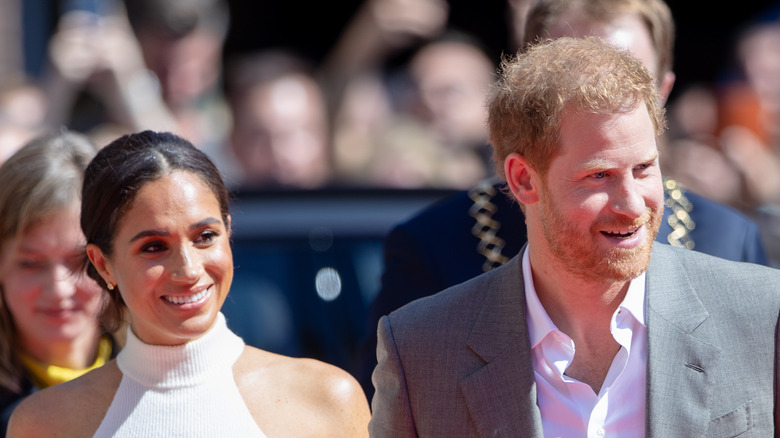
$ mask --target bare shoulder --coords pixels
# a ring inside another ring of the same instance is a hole
[[[114,360],[101,367],[73,380],[32,394],[22,401],[14,411],[8,426],[8,436],[12,438],[17,437],[35,437],[39,436],[56,437],[91,436],[96,430],[106,413],[121,379],[121,374]]]
[[[242,394],[261,428],[270,436],[318,436],[361,437],[366,436],[370,412],[366,398],[359,384],[349,373],[335,366],[311,359],[293,358],[271,353],[251,347],[247,347],[236,365],[236,380]]]

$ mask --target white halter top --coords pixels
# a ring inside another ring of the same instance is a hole
[[[231,368],[244,350],[244,341],[227,328],[224,316],[220,312],[214,325],[202,338],[177,346],[161,346],[145,344],[136,337],[128,327],[127,334],[127,343],[117,356],[117,364],[123,375],[119,386],[105,417],[94,436],[99,437],[266,437],[251,415],[239,392]]]

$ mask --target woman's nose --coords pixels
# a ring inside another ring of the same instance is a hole
[[[63,264],[56,264],[51,267],[50,291],[54,294],[60,297],[65,298],[69,297],[75,294],[79,278],[78,274],[74,272],[67,266]]]
[[[183,247],[178,250],[173,258],[173,266],[171,266],[171,278],[176,281],[187,283],[196,282],[201,276],[203,272],[203,265],[195,248],[187,247]]]

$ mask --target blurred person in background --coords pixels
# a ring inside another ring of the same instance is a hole
[[[333,128],[334,166],[337,179],[344,184],[406,188],[429,187],[463,187],[485,176],[486,170],[479,162],[479,156],[460,147],[466,138],[443,145],[457,135],[446,138],[441,123],[447,117],[470,117],[477,112],[475,121],[470,120],[457,128],[460,133],[472,126],[485,123],[480,110],[465,105],[467,112],[454,115],[465,106],[445,110],[438,104],[445,99],[451,99],[448,103],[461,102],[487,88],[492,70],[488,56],[463,41],[458,46],[454,38],[448,45],[434,41],[445,33],[449,9],[447,2],[440,0],[366,0],[348,23],[318,72],[326,90]],[[391,62],[399,62],[397,69],[390,66]],[[416,109],[406,105],[412,102]]]
[[[324,61],[320,73],[327,85],[326,90],[328,99],[329,111],[337,112],[341,106],[347,88],[359,82],[362,78],[380,79],[386,61],[399,53],[438,35],[445,30],[449,9],[447,0],[364,0],[355,14],[347,24]]]
[[[40,87],[32,81],[24,79],[7,78],[0,85],[0,165],[25,144],[42,133],[46,126],[45,119],[47,99]]]
[[[780,267],[780,5],[775,2],[769,18],[751,24],[737,40],[737,58],[744,75],[742,85],[738,83],[729,88],[721,108],[720,145],[729,161],[737,170],[742,183],[739,187],[741,198],[736,199],[735,205],[740,206],[756,219],[760,226],[773,264]]]
[[[726,156],[739,172],[742,179],[741,199],[733,200],[735,205],[755,209],[767,204],[780,205],[780,16],[772,19],[751,24],[737,39],[736,56],[743,78],[726,86],[721,99],[719,135],[721,148]]]
[[[670,135],[669,160],[672,164],[672,174],[683,184],[696,192],[738,209],[756,220],[760,227],[772,264],[776,266],[780,265],[780,170],[780,24],[777,4],[756,19],[745,24],[734,41],[732,64],[723,72],[720,80],[713,84],[702,84],[684,91],[676,100],[670,112]]]
[[[230,11],[226,0],[188,0],[170,1],[148,0],[126,0],[127,16],[139,43],[144,63],[158,83],[164,101],[177,124],[177,132],[190,139],[220,165],[219,151],[228,138],[230,129],[230,113],[222,91],[222,73],[223,45],[230,25]]]
[[[226,93],[233,117],[233,124],[229,139],[229,149],[224,151],[226,156],[232,156],[234,163],[231,171],[226,172],[228,183],[240,188],[288,188],[311,189],[322,188],[331,182],[331,152],[327,111],[324,96],[308,62],[300,56],[288,51],[270,50],[242,55],[230,60],[226,73]]]
[[[40,82],[47,99],[46,125],[52,129],[68,126],[86,133],[97,144],[101,144],[121,133],[143,128],[176,129],[177,123],[162,97],[158,81],[146,67],[141,48],[129,24],[123,3],[119,0],[65,1],[63,13],[58,19],[55,31],[48,41],[47,62]]]
[[[454,31],[447,31],[419,45],[400,66],[387,73],[384,80],[361,78],[347,89],[335,118],[334,133],[335,165],[342,180],[377,186],[410,188],[421,187],[466,188],[484,178],[491,172],[485,125],[486,116],[482,100],[493,79],[494,65],[474,36]],[[372,117],[371,108],[379,107],[378,117]],[[366,101],[370,102],[366,112]]]
[[[48,47],[48,64],[42,83],[49,100],[47,122],[50,127],[71,126],[86,132],[100,145],[119,135],[144,129],[171,130],[192,138],[219,163],[219,150],[227,138],[230,122],[230,115],[221,90],[222,47],[229,25],[229,9],[223,0],[154,1],[150,0],[100,0],[82,1],[74,0],[66,3]]]
[[[410,99],[408,111],[430,128],[434,137],[447,148],[457,151],[466,150],[473,150],[483,157],[485,168],[489,165],[489,150],[486,126],[487,115],[483,100],[494,78],[496,66],[490,59],[477,41],[464,34],[449,32],[422,47],[410,61],[408,70],[413,84],[414,92]]]
[[[485,143],[485,120],[482,96],[493,79],[495,64],[476,35],[456,28],[448,28],[450,4],[440,0],[365,0],[346,26],[323,64],[322,71],[332,117],[334,144],[334,166],[338,179],[348,184],[405,188],[435,187],[465,189],[492,174],[489,150]],[[527,13],[534,0],[513,0],[507,3],[507,16],[517,37],[510,45],[518,48]]]
[[[720,149],[718,132],[719,116],[719,103],[715,92],[709,84],[700,83],[690,86],[677,95],[668,112],[667,147],[663,159],[665,172],[690,190],[719,202],[737,208],[748,214],[742,190],[742,179],[737,168]]]
[[[18,151],[0,167],[0,325],[2,332],[0,339],[0,435],[4,436],[10,415],[18,403],[32,392],[72,379],[104,364],[116,353],[117,345],[113,337],[100,325],[104,299],[99,285],[82,271],[82,263],[86,242],[79,226],[80,196],[84,170],[97,149],[83,136],[73,132],[36,138]]]
[[[780,205],[780,20],[770,19],[751,23],[739,34],[735,42],[734,66],[728,77],[708,87],[703,85],[687,90],[678,97],[670,115],[671,127],[678,129],[670,134],[675,137],[669,160],[674,162],[673,171],[679,181],[699,193],[735,207],[752,216],[764,205]]]

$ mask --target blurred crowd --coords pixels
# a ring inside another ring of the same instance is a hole
[[[147,129],[176,131],[210,154],[234,187],[251,188],[279,187],[313,189],[330,186],[423,187],[467,188],[491,173],[485,137],[483,98],[496,67],[475,37],[445,30],[448,9],[445,1],[370,0],[361,8],[324,62],[316,63],[295,51],[281,47],[226,57],[223,50],[230,23],[229,5],[223,0],[156,1],[152,0],[73,0],[60,3],[56,28],[48,40],[45,65],[39,77],[32,77],[18,68],[3,72],[0,88],[2,157],[6,157],[28,140],[41,133],[65,128],[86,133],[99,146],[120,134]],[[386,59],[401,50],[415,51],[404,65],[388,72]],[[3,51],[19,51],[20,42],[3,46]],[[15,6],[18,14],[21,1],[7,0]]]
[[[99,146],[122,134],[147,129],[175,131],[208,153],[235,189],[275,188],[314,189],[329,187],[469,188],[494,174],[486,138],[484,98],[499,63],[478,36],[448,26],[449,3],[445,0],[363,0],[323,59],[315,61],[290,49],[280,47],[226,56],[223,48],[232,22],[228,0],[67,0],[56,2],[57,25],[46,43],[45,61],[40,75],[25,74],[22,61],[21,0],[4,0],[0,80],[0,161],[36,135],[67,129],[85,133]],[[766,231],[769,253],[780,252],[780,212],[780,18],[772,7],[743,26],[731,45],[722,49],[732,62],[717,73],[718,80],[683,85],[668,106],[670,131],[662,162],[665,173],[693,191],[737,208],[757,220]],[[507,22],[511,49],[521,47],[525,14],[534,0],[509,0],[506,5]]]
[[[727,64],[714,82],[700,82],[691,84],[681,91],[669,108],[669,143],[664,164],[666,174],[673,177],[690,190],[740,210],[758,222],[770,259],[780,261],[780,5],[776,4],[740,28],[734,38]]]

